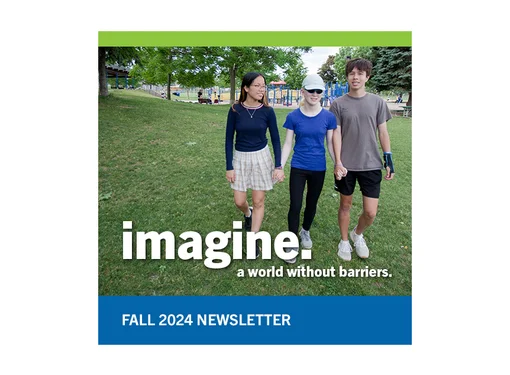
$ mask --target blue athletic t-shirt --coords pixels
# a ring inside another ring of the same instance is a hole
[[[326,160],[324,143],[326,136],[328,130],[332,130],[337,128],[336,117],[330,112],[324,109],[315,116],[311,117],[304,115],[299,108],[286,115],[287,117],[283,127],[294,131],[295,135],[295,140],[294,151],[291,162],[291,167],[314,171],[326,171]]]

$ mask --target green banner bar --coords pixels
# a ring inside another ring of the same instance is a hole
[[[143,46],[325,46],[329,47],[344,46],[392,46],[399,47],[412,45],[412,33],[408,31],[256,31],[130,31],[98,31],[98,41],[100,47],[113,46],[130,46],[134,47]]]

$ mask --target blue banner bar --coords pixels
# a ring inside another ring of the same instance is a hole
[[[412,345],[412,296],[337,296],[333,297],[299,296],[164,296],[160,297],[144,296],[99,296],[99,344],[105,345],[134,344],[289,344],[325,344]]]

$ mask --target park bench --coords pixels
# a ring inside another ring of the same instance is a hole
[[[395,109],[390,109],[390,112],[392,116],[403,116],[403,109],[401,108],[393,108]]]
[[[403,117],[412,117],[412,106],[402,106],[403,110]]]

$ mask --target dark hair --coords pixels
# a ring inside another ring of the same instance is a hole
[[[361,58],[357,58],[355,59],[349,60],[346,65],[346,76],[355,68],[356,68],[360,71],[365,71],[367,76],[367,77],[371,75],[372,68],[372,64],[369,60]]]
[[[247,98],[247,94],[245,90],[244,91],[244,87],[250,87],[253,82],[256,78],[261,77],[264,79],[264,84],[266,84],[266,80],[264,76],[260,73],[256,72],[250,72],[245,74],[242,80],[241,86],[241,90],[239,98],[232,106],[232,109],[235,111],[234,105],[239,103],[243,103]],[[265,106],[269,106],[269,104],[267,100],[267,96],[265,93],[263,97],[259,102],[261,103]]]

